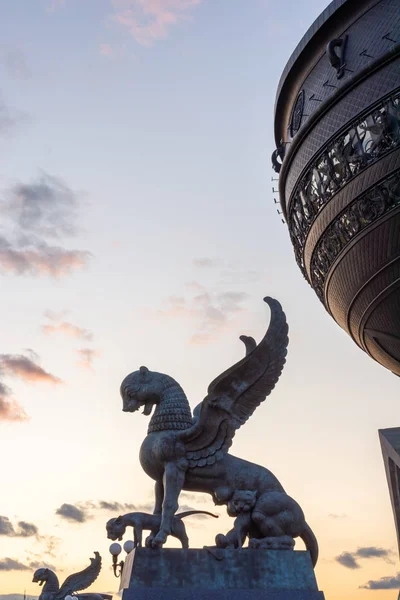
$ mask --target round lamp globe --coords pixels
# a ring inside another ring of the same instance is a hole
[[[135,548],[135,544],[132,540],[128,540],[124,543],[123,547],[124,551],[128,554]]]
[[[109,548],[110,553],[114,556],[118,556],[121,552],[122,549],[120,544],[118,543],[112,543]]]

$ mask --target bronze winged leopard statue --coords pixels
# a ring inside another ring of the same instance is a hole
[[[99,594],[89,593],[76,595],[75,592],[84,590],[94,583],[100,573],[101,567],[101,557],[99,553],[95,552],[95,558],[90,559],[91,563],[88,567],[80,572],[69,576],[60,588],[58,579],[55,573],[49,568],[41,568],[35,571],[33,578],[33,582],[39,583],[43,588],[39,600],[64,600],[66,596],[73,594],[77,600],[111,600],[112,596],[105,594]]]
[[[228,454],[236,430],[242,426],[274,388],[280,376],[286,359],[288,340],[288,327],[282,307],[277,300],[267,297],[264,301],[270,306],[271,316],[267,332],[258,346],[252,337],[241,336],[246,348],[245,357],[216,378],[209,386],[207,396],[195,409],[193,417],[184,391],[176,381],[167,375],[151,371],[145,366],[127,376],[120,385],[124,412],[136,412],[143,406],[143,415],[150,416],[155,406],[148,429],[148,434],[141,446],[140,461],[144,470],[155,482],[155,514],[161,514],[161,523],[158,534],[149,536],[145,545],[155,548],[161,547],[171,533],[173,518],[178,508],[178,498],[182,490],[211,494],[215,504],[227,506],[228,514],[236,518],[233,529],[225,535],[219,534],[216,539],[216,546],[240,548],[248,537],[250,547],[293,549],[295,536],[302,538],[315,566],[318,555],[318,543],[297,502],[286,494],[278,479],[266,468]]]

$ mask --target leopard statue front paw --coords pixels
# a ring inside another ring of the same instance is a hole
[[[289,536],[279,536],[277,537],[267,537],[259,539],[253,538],[249,539],[249,548],[256,549],[262,549],[285,550],[294,550],[295,542],[293,538]]]

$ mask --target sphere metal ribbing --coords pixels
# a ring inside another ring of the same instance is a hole
[[[298,265],[329,313],[365,352],[394,373],[400,376],[400,0],[334,0],[310,28],[290,58],[279,83],[275,109],[275,133],[277,148],[273,158],[274,167],[279,173],[280,200]]]

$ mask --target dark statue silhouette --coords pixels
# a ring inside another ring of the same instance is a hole
[[[276,385],[284,366],[288,342],[288,327],[285,315],[278,301],[271,298],[264,298],[271,310],[271,321],[267,332],[258,346],[253,338],[241,336],[246,348],[246,356],[214,380],[209,386],[207,397],[195,408],[193,418],[185,393],[177,382],[167,375],[151,371],[145,366],[127,376],[121,385],[124,412],[135,412],[143,407],[143,414],[149,416],[155,406],[148,429],[148,434],[141,446],[140,461],[144,470],[155,482],[155,515],[161,515],[160,526],[156,534],[151,533],[145,542],[148,547],[161,548],[172,532],[174,516],[178,508],[179,493],[183,490],[210,494],[217,505],[227,505],[229,515],[236,517],[233,530],[216,538],[217,547],[241,547],[247,537],[252,548],[293,549],[295,536],[302,538],[315,566],[318,555],[318,547],[316,539],[296,501],[286,494],[278,479],[266,468],[232,456],[229,451],[236,430],[242,426]]]
[[[84,590],[94,583],[100,573],[101,567],[101,557],[99,553],[95,552],[95,558],[90,559],[91,564],[85,569],[68,577],[60,588],[57,575],[49,568],[41,568],[35,571],[33,578],[33,582],[39,583],[39,585],[44,586],[38,600],[64,600],[66,596],[73,594],[77,600],[111,600],[111,596],[106,594],[85,593],[81,594],[75,594],[77,591]]]

